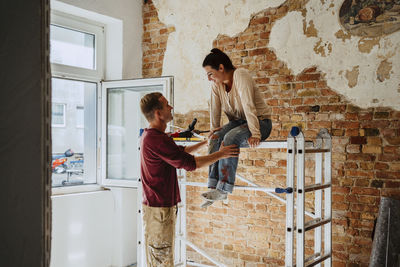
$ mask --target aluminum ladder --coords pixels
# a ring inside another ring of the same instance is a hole
[[[292,159],[296,156],[297,177],[296,190],[296,226],[294,226],[293,217],[293,205],[287,203],[286,230],[286,244],[285,267],[303,267],[320,266],[323,262],[325,267],[330,267],[332,262],[331,227],[332,216],[331,205],[331,152],[332,146],[331,137],[327,129],[323,129],[318,133],[315,146],[312,147],[306,146],[303,133],[298,129],[292,128],[288,141],[288,170],[287,179],[289,184],[291,177],[293,183],[294,169],[289,164],[295,161]],[[305,185],[305,153],[315,153],[315,184]],[[305,215],[311,215],[305,211],[305,194],[309,192],[315,192],[315,197],[314,202],[315,208],[315,212],[312,220],[305,222]],[[314,237],[314,254],[309,257],[305,258],[305,233],[315,228]],[[296,234],[296,264],[293,263],[293,239],[294,231]],[[324,213],[322,216],[322,204],[324,204]],[[322,240],[324,245],[324,251],[322,251]],[[322,237],[322,227],[324,231],[324,235]],[[287,197],[295,198],[288,195]]]

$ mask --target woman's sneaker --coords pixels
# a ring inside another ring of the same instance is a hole
[[[205,200],[200,206],[202,208],[207,208],[207,207],[212,205],[214,202],[214,201]]]
[[[201,195],[205,200],[212,201],[223,200],[227,199],[227,193],[217,189],[212,189],[209,191],[201,194]]]

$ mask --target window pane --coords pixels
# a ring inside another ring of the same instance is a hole
[[[54,25],[50,25],[50,59],[51,63],[54,63],[83,68],[90,69],[94,70],[96,68],[95,59],[95,35],[82,32],[58,26]]]
[[[139,136],[140,128],[147,128],[147,121],[141,113],[139,104],[141,97],[150,92],[163,92],[163,85],[158,86],[123,88],[119,88],[109,89],[107,95],[107,175],[107,179],[122,179],[135,180],[140,176],[139,171],[139,153],[138,149],[139,143]]]
[[[82,106],[77,106],[76,109],[76,127],[83,128],[84,126],[84,107]]]
[[[88,82],[76,81],[57,78],[52,78],[52,93],[53,111],[52,109],[53,118],[62,112],[64,115],[65,127],[52,127],[52,153],[53,157],[52,164],[52,180],[53,186],[69,185],[96,182],[96,167],[95,163],[96,149],[96,94],[97,84]],[[82,128],[77,128],[78,123],[77,118],[80,117]],[[66,104],[56,104],[61,102]],[[81,115],[77,113],[81,112]]]
[[[61,127],[65,126],[65,104],[62,104],[52,103],[52,126]]]

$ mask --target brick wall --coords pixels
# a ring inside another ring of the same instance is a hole
[[[363,109],[353,105],[343,97],[327,86],[323,73],[313,67],[296,76],[276,56],[268,47],[270,30],[277,19],[287,14],[288,10],[302,8],[302,1],[295,2],[295,6],[288,1],[282,7],[265,10],[254,16],[246,30],[235,37],[219,36],[213,43],[213,47],[218,47],[229,55],[236,67],[243,67],[251,71],[268,104],[272,107],[273,130],[270,139],[282,140],[286,138],[291,127],[295,125],[301,126],[307,139],[314,138],[320,128],[327,128],[333,136],[332,172],[333,248],[333,266],[368,266],[372,242],[371,238],[374,222],[378,211],[380,197],[388,196],[400,199],[400,112],[387,108],[375,108]],[[187,222],[189,239],[197,245],[229,266],[284,266],[285,218],[285,206],[276,200],[260,192],[237,190],[230,196],[227,203],[218,203],[205,210],[198,208],[202,201],[199,195],[206,189],[195,187],[188,187],[188,199]],[[264,186],[272,187],[285,185],[286,150],[245,149],[241,152],[238,172],[257,183]],[[150,0],[143,8],[144,25],[143,58],[143,76],[152,77],[161,75],[163,59],[169,32],[174,31],[158,21],[156,10]],[[207,109],[183,114],[175,114],[175,123],[183,127],[187,126],[195,116],[199,119],[198,129],[207,129],[209,121]],[[306,157],[306,183],[312,183],[314,167],[314,163],[311,157]],[[206,182],[207,168],[189,174],[190,180]],[[312,254],[311,249],[313,236],[313,232],[306,234],[307,254]],[[205,259],[193,252],[188,252],[188,258],[207,263]],[[307,209],[311,212],[313,208],[310,202],[312,195],[307,198]]]
[[[143,77],[157,77],[161,76],[162,72],[162,65],[167,42],[169,33],[175,30],[173,27],[168,27],[163,24],[159,21],[156,9],[150,0],[149,3],[143,5],[143,26],[144,30],[143,37],[143,62],[142,71]]]

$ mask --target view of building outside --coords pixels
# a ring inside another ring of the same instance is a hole
[[[93,34],[55,24],[50,25],[50,46],[51,50],[50,55],[50,60],[53,65],[56,64],[62,68],[63,72],[61,76],[53,76],[52,81],[52,181],[53,186],[73,185],[87,183],[96,183],[96,167],[95,163],[96,147],[96,126],[97,114],[96,101],[97,83],[92,81],[87,81],[84,74],[80,78],[78,73],[83,73],[83,69],[96,70],[96,36]],[[72,79],[63,77],[68,77],[71,70],[74,74]]]
[[[84,171],[85,137],[85,133],[95,135],[96,131],[93,129],[85,129],[85,121],[89,124],[95,125],[96,118],[95,113],[95,100],[97,83],[86,82],[53,78],[52,81],[52,100],[53,104],[52,117],[52,132],[53,162],[52,166],[53,172],[53,185],[61,185],[63,181],[74,180],[83,180]],[[85,113],[85,102],[90,105],[88,107],[94,111]],[[86,145],[88,150],[90,148]]]

